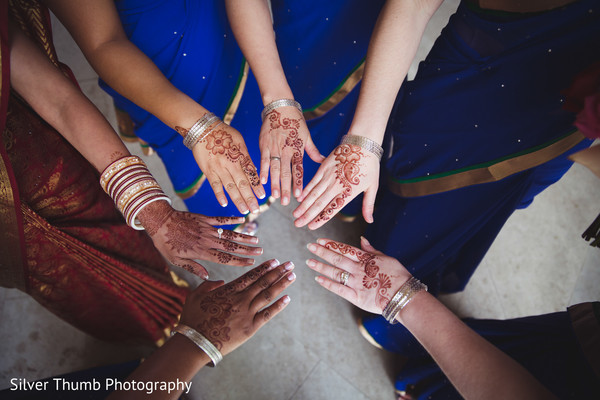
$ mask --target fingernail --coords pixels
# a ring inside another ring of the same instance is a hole
[[[280,265],[280,261],[279,260],[275,258],[275,259],[272,260],[272,263],[274,263],[274,265]]]
[[[289,203],[289,198],[286,196],[285,195],[282,199],[282,205],[288,205]]]
[[[221,203],[222,208],[223,207],[227,207],[228,203],[224,202],[226,203]]]
[[[264,199],[266,195],[264,192],[263,194],[259,195],[259,199]]]
[[[290,270],[294,269],[295,266],[294,266],[293,262],[287,262],[284,268],[286,271],[290,271]]]
[[[299,189],[296,189],[295,192],[295,196],[298,197],[300,196],[301,192]]]
[[[317,283],[321,283],[323,282],[323,278],[320,276],[316,276],[315,279],[315,281],[319,282]]]
[[[277,190],[273,190],[272,195],[273,193],[273,197],[278,198],[279,198],[279,191]]]
[[[245,209],[247,210],[242,211],[242,214],[248,214],[249,212],[249,210]]]
[[[203,277],[202,275],[202,279],[207,280],[209,280],[209,276],[207,272],[206,275],[205,273]]]
[[[282,301],[283,301],[284,304],[288,304],[290,301],[291,300],[289,296],[287,295],[285,296],[284,296]]]
[[[325,245],[326,244],[326,240],[322,239],[318,239],[317,242],[318,243],[322,245]]]
[[[307,258],[306,263],[309,266],[313,266],[315,265],[315,261],[312,259],[308,259]]]
[[[259,243],[259,238],[257,237],[253,237],[251,240],[251,242],[256,244]]]
[[[311,251],[316,251],[317,249],[316,245],[312,243],[309,243],[307,246],[307,248]]]
[[[260,208],[257,208],[252,210],[252,214],[258,214],[260,210],[258,209]]]
[[[264,251],[262,248],[258,248],[254,250],[255,254],[260,255],[262,255]]]
[[[267,180],[267,178],[263,178],[262,177],[261,182],[263,185],[266,184]]]
[[[287,277],[287,279],[290,281],[294,281],[292,280],[296,279],[296,277],[295,273],[291,272],[293,273],[290,273]]]

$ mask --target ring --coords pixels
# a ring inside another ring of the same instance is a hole
[[[340,283],[346,287],[349,279],[350,273],[347,271],[343,271],[340,276]]]
[[[223,229],[222,228],[218,228],[217,233],[218,233],[218,237],[220,240],[223,232]]]
[[[270,156],[271,161],[277,160],[278,161],[282,160],[281,159],[281,158],[276,156],[272,156],[271,158]]]

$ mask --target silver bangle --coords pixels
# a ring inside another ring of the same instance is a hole
[[[415,294],[423,290],[427,291],[428,289],[426,285],[422,283],[415,277],[412,277],[406,281],[394,295],[390,301],[383,310],[382,315],[389,323],[396,324],[396,318],[399,313],[412,299]]]
[[[217,365],[223,358],[221,353],[207,338],[192,328],[182,324],[177,324],[173,329],[171,335],[172,337],[175,333],[179,333],[185,336],[193,342],[202,350],[207,354],[212,361],[212,365],[209,364],[209,366],[213,367]]]
[[[198,139],[206,130],[211,125],[219,119],[214,113],[209,112],[197,121],[189,130],[183,141],[184,145],[191,150]]]
[[[286,107],[288,106],[297,108],[302,115],[303,111],[300,103],[292,99],[280,99],[271,102],[265,106],[261,114],[261,120],[263,121],[270,112],[278,108],[282,107]]]
[[[358,146],[374,154],[381,160],[383,153],[383,149],[381,145],[374,141],[368,138],[362,136],[354,135],[344,135],[341,140],[340,145],[349,144]]]
[[[190,149],[191,149],[198,143],[202,141],[212,132],[219,126],[224,123],[223,121],[219,121],[212,129],[209,129],[204,132],[201,137],[198,137],[191,145]]]

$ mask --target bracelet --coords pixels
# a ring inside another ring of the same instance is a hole
[[[362,136],[354,135],[344,135],[341,140],[340,145],[347,144],[355,145],[360,147],[374,154],[381,160],[383,153],[383,149],[381,145],[374,141],[368,138]]]
[[[185,137],[183,141],[184,145],[191,150],[198,139],[206,130],[211,125],[219,119],[214,113],[208,112],[195,123],[190,129]]]
[[[390,301],[383,310],[382,315],[390,324],[397,324],[396,318],[399,313],[412,299],[415,294],[423,290],[427,291],[428,289],[426,285],[422,283],[415,277],[412,277],[406,281],[394,295]]]
[[[263,121],[270,112],[278,108],[282,107],[286,107],[288,106],[297,108],[302,115],[303,112],[302,107],[299,102],[291,99],[280,99],[271,102],[265,106],[261,114],[261,120]]]
[[[201,137],[199,137],[190,144],[191,147],[189,148],[191,149],[198,143],[202,141],[212,132],[219,126],[224,123],[222,122],[224,121],[219,121],[215,126],[207,130],[206,130]]]
[[[168,201],[169,205],[173,205],[171,199],[163,193],[158,194],[153,195],[155,196],[150,196],[138,206],[132,210],[130,214],[127,218],[128,225],[132,227],[133,229],[138,230],[145,230],[144,226],[137,220],[137,216],[142,209],[151,203],[156,201],[163,200]]]
[[[120,171],[127,167],[135,165],[141,165],[145,166],[144,162],[140,158],[136,156],[127,156],[119,159],[115,161],[105,168],[101,175],[100,181],[101,185],[105,191],[107,191],[107,187],[113,177]]]
[[[212,365],[209,364],[209,366],[213,367],[217,365],[223,358],[221,353],[207,338],[195,330],[187,326],[182,324],[177,324],[173,329],[170,336],[172,336],[176,333],[182,334],[196,344],[199,348],[205,352],[212,361]]]

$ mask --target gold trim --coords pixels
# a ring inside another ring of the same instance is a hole
[[[599,143],[570,155],[569,159],[586,167],[600,179],[600,143]]]
[[[353,90],[363,77],[365,64],[363,60],[361,65],[353,72],[348,77],[338,90],[331,95],[326,101],[314,109],[304,111],[304,116],[305,120],[309,120],[317,118],[323,115],[332,109],[338,104]]]
[[[579,130],[551,144],[536,151],[501,161],[486,167],[473,169],[437,178],[417,182],[399,183],[388,177],[389,189],[395,194],[402,197],[417,197],[440,193],[477,184],[495,182],[514,174],[540,165],[562,154],[586,138]]]
[[[177,196],[184,200],[185,200],[194,196],[198,191],[205,181],[207,176],[203,175],[202,175],[198,181],[190,188],[187,190],[183,192],[176,192]]]
[[[247,61],[244,61],[245,64],[241,79],[239,84],[238,89],[231,103],[231,104],[223,118],[223,123],[230,124],[234,117],[236,113],[242,98],[247,81],[249,69],[249,65]]]
[[[358,330],[362,337],[375,347],[382,350],[385,350],[369,333],[366,329],[363,324],[362,317],[359,317],[357,320]]]

